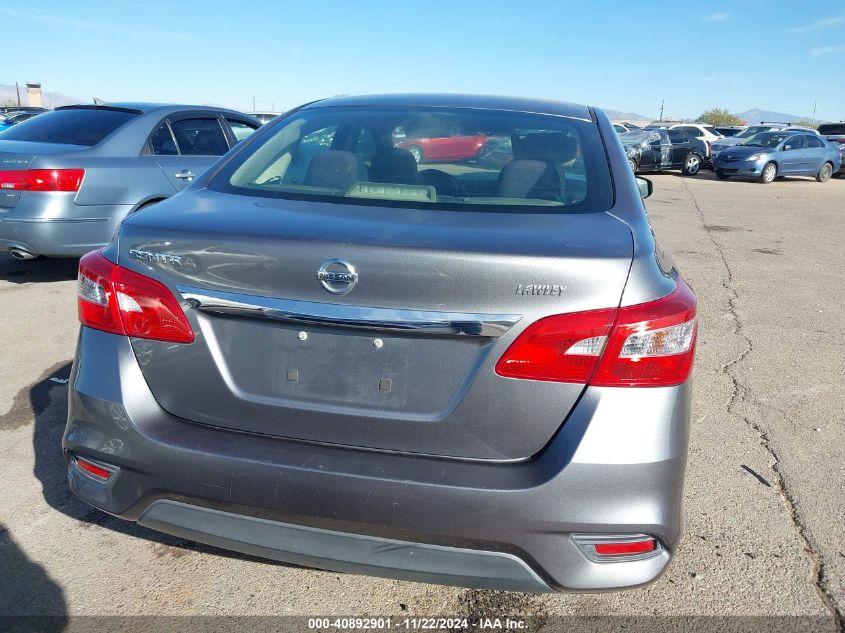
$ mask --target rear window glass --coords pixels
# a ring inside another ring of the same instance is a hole
[[[569,212],[606,211],[612,205],[613,193],[607,160],[597,127],[592,121],[567,117],[487,110],[434,108],[319,107],[296,112],[278,124],[272,133],[228,163],[208,186],[213,190],[256,196],[400,207],[483,210],[539,210]]]
[[[58,110],[39,115],[8,129],[3,135],[3,140],[11,140],[92,146],[99,143],[118,128],[137,115],[129,112],[101,109],[83,109]]]
[[[845,123],[839,123],[837,124],[823,124],[818,127],[818,132],[823,135],[845,135]]]

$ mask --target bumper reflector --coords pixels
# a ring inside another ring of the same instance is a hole
[[[657,547],[655,539],[648,539],[648,540],[625,542],[612,542],[598,543],[594,544],[596,554],[603,556],[619,556],[649,553],[654,551]]]
[[[79,457],[75,457],[74,460],[77,466],[88,473],[102,480],[108,480],[113,473],[108,470]]]

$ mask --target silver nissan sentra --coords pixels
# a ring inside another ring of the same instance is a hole
[[[651,183],[635,179],[614,129],[603,111],[580,105],[505,97],[398,95],[338,98],[309,104],[278,117],[229,153],[180,195],[128,217],[108,247],[82,257],[79,269],[79,315],[82,325],[71,380],[69,415],[63,443],[72,491],[95,507],[150,528],[239,552],[331,570],[471,587],[527,591],[594,591],[634,587],[654,580],[666,568],[679,542],[696,330],[696,297],[654,240],[642,200]],[[423,144],[419,158],[398,145],[409,137]],[[437,143],[437,160],[424,150]]]

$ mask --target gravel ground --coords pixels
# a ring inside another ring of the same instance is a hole
[[[75,261],[18,262],[0,255],[0,329],[3,333],[0,373],[0,614],[73,615],[278,615],[282,614],[532,616],[535,623],[553,622],[556,615],[643,615],[822,616],[832,630],[841,629],[845,598],[845,320],[843,316],[845,289],[845,179],[822,185],[809,179],[790,179],[769,185],[715,180],[709,172],[694,178],[655,174],[655,193],[647,204],[659,241],[669,250],[699,297],[700,332],[685,510],[685,535],[676,558],[662,579],[647,588],[622,593],[538,596],[458,589],[316,571],[244,557],[151,532],[88,508],[67,492],[59,443],[66,413],[67,378],[75,344]]]

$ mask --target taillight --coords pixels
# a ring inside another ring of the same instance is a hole
[[[75,192],[79,190],[85,173],[84,169],[31,169],[24,170],[0,171],[0,189],[11,190],[53,192]]]
[[[669,386],[683,383],[690,374],[694,353],[697,328],[695,295],[683,280],[679,279],[675,292],[655,301],[621,308],[558,315],[541,319],[527,328],[513,343],[496,365],[496,373],[505,377],[548,381],[591,384],[598,386]]]
[[[517,338],[498,362],[496,368],[496,373],[504,377],[559,382],[586,383],[593,373],[604,348],[616,313],[616,309],[603,309],[594,311],[557,315],[541,319],[530,326]]]
[[[99,330],[122,335],[178,343],[191,343],[194,339],[194,333],[177,300],[166,286],[155,280],[112,263],[102,255],[101,251],[95,251],[82,256],[79,266],[78,310],[80,323]]]

